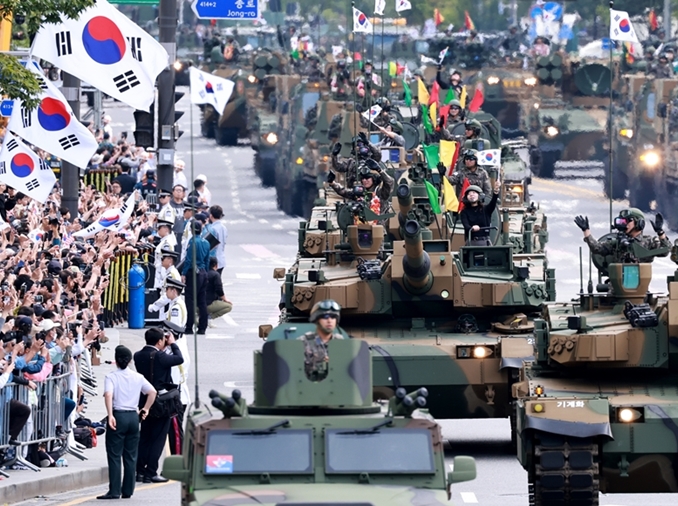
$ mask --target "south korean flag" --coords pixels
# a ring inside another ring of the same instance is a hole
[[[42,203],[46,202],[56,182],[56,176],[49,166],[27,145],[19,138],[7,131],[0,153],[0,183],[10,186],[32,198]]]
[[[49,81],[45,79],[41,71],[35,62],[29,60],[26,64],[27,69],[33,72],[41,87],[40,102],[37,108],[31,110],[24,106],[20,100],[16,100],[9,123],[8,129],[34,145],[81,168],[86,168],[88,163],[97,150],[98,145],[94,136],[85,126],[76,119],[70,107],[62,93]]]
[[[169,56],[165,49],[151,36],[105,0],[98,0],[97,4],[83,11],[77,19],[67,19],[59,24],[44,24],[35,36],[32,52],[38,56],[117,99],[139,110],[149,111],[154,99],[154,88],[157,75],[168,66]]]
[[[193,104],[211,104],[221,115],[232,94],[234,87],[234,82],[199,70],[194,67],[190,67],[190,78],[191,100]]]

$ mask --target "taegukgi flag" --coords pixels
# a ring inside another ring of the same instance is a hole
[[[489,149],[489,150],[478,151],[478,164],[486,166],[501,167],[501,149]]]
[[[370,109],[362,113],[363,117],[368,120],[372,122],[378,117],[382,110],[382,108],[378,105],[373,105]]]
[[[226,79],[201,71],[194,67],[190,67],[190,79],[191,101],[194,104],[211,104],[220,115],[222,113],[232,94],[235,84],[233,81]]]
[[[412,9],[412,5],[410,1],[408,0],[395,0],[395,8],[396,12],[400,13],[401,12]]]
[[[353,32],[371,33],[373,29],[372,24],[365,14],[361,11],[353,7]]]
[[[65,19],[61,24],[44,24],[35,36],[32,48],[33,53],[111,96],[139,110],[149,111],[154,99],[155,80],[160,72],[168,66],[169,54],[156,40],[105,0],[98,0],[97,4],[83,11],[77,19]]]
[[[135,200],[138,193],[134,190],[120,208],[107,209],[87,228],[74,233],[72,237],[88,238],[103,230],[114,232],[120,232],[131,216],[136,204]]]
[[[56,177],[50,166],[38,157],[36,153],[18,137],[7,131],[0,153],[0,183],[8,185],[25,194],[33,199],[43,203],[47,200],[56,182]]]
[[[375,0],[374,14],[376,14],[382,16],[384,15],[384,11],[386,6],[386,0]]]
[[[91,158],[98,148],[98,144],[92,132],[76,119],[71,108],[62,93],[50,81],[46,80],[34,61],[28,61],[26,65],[27,69],[34,73],[36,78],[40,84],[41,91],[39,96],[40,102],[37,108],[30,110],[24,106],[22,101],[16,100],[8,126],[8,129],[32,144],[81,168],[86,168]]]
[[[632,42],[639,43],[636,33],[630,20],[628,12],[610,9],[610,39],[612,40],[626,42]]]

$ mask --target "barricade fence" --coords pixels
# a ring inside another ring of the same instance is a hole
[[[84,177],[84,181],[85,185],[94,185],[97,191],[104,193],[107,192],[107,188],[113,179],[120,175],[120,171],[112,168],[107,168],[105,169],[101,168],[99,169],[94,169],[88,170]]]
[[[78,391],[72,391],[72,373],[79,376],[78,384],[82,384],[84,392],[90,395],[96,395],[96,382],[91,366],[91,358],[89,350],[85,350],[79,358],[75,371],[49,377],[42,381],[34,381],[37,388],[33,391],[27,386],[9,382],[0,391],[0,452],[3,456],[4,466],[9,467],[17,463],[38,472],[40,468],[27,460],[28,451],[37,454],[37,445],[44,445],[47,453],[56,452],[60,455],[70,454],[82,460],[87,460],[81,450],[85,448],[75,442],[70,419],[74,418],[78,399]],[[14,442],[10,432],[13,423],[26,418],[26,408],[30,409],[30,414]],[[7,473],[0,470],[0,474],[9,477]]]

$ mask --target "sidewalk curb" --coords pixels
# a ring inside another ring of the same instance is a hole
[[[108,482],[108,466],[102,466],[83,470],[74,468],[73,472],[56,475],[41,479],[15,484],[11,484],[7,479],[7,485],[0,489],[0,504],[11,504],[32,499],[43,496],[48,496],[85,488],[97,486],[104,484]]]

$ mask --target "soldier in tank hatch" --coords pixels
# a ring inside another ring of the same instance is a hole
[[[320,381],[326,378],[328,373],[329,359],[327,347],[328,343],[333,339],[343,339],[342,335],[336,331],[340,316],[341,307],[333,300],[329,299],[317,303],[312,307],[309,321],[316,324],[316,332],[308,332],[298,339],[304,341],[305,369],[306,376],[313,381]]]

